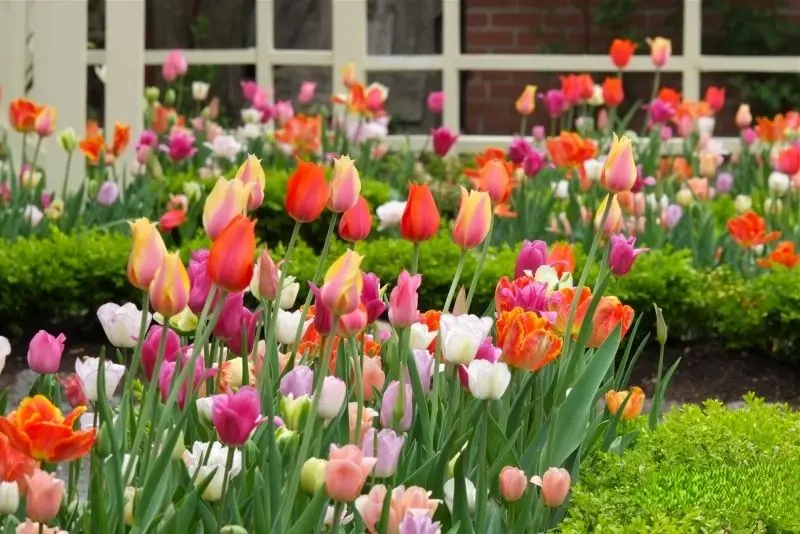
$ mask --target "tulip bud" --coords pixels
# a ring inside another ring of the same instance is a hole
[[[108,457],[112,452],[109,433],[109,425],[102,425],[97,433],[97,438],[93,450],[102,458]]]
[[[631,141],[626,137],[619,138],[614,134],[610,153],[604,162],[600,177],[600,184],[610,192],[617,192],[630,191],[634,185],[638,175],[633,155]]]
[[[671,40],[661,37],[657,37],[653,39],[648,38],[647,41],[651,48],[651,60],[656,68],[660,68],[664,66],[670,58],[671,52]]]
[[[507,502],[514,502],[520,499],[523,495],[527,487],[528,480],[525,474],[521,469],[510,466],[505,466],[501,471],[499,477],[500,493]]]
[[[616,415],[622,406],[623,402],[628,399],[620,418],[626,421],[632,420],[639,416],[643,407],[645,396],[642,389],[637,386],[630,391],[621,391],[609,390],[605,395],[606,405],[611,415]]]
[[[292,431],[285,427],[281,427],[276,432],[276,442],[282,455],[283,455],[285,462],[295,457],[295,454],[299,444],[299,436],[298,432]]]
[[[251,293],[258,299],[264,299],[272,301],[276,298],[280,275],[280,261],[277,265],[273,260],[266,246],[262,251],[255,266],[250,286]]]
[[[256,223],[238,214],[218,236],[212,245],[208,260],[208,275],[215,284],[231,292],[240,292],[249,286],[253,275],[253,259],[255,255],[256,245],[254,229]]]
[[[543,477],[536,476],[532,477],[531,482],[540,487],[542,500],[545,505],[550,508],[556,508],[563,504],[569,491],[570,483],[570,476],[568,470],[561,468],[555,468],[551,467],[545,473]]]
[[[363,281],[361,276],[360,265],[363,257],[349,248],[345,253],[332,264],[327,271],[324,278],[324,284],[321,289],[321,301],[335,316],[341,316],[354,311],[360,302],[360,296],[363,286]]]
[[[603,230],[604,235],[609,235],[617,233],[621,230],[623,222],[621,208],[617,199],[616,195],[612,195],[611,203],[608,212]],[[610,195],[606,195],[598,207],[596,212],[594,221],[595,229],[599,231],[609,200]]]
[[[656,318],[656,323],[657,331],[656,338],[659,344],[664,345],[667,339],[668,328],[663,317],[663,313],[661,308],[654,303],[654,307]]]
[[[19,488],[17,482],[0,482],[0,516],[15,514],[19,506]]]
[[[694,200],[694,196],[690,190],[685,188],[681,188],[676,194],[676,200],[677,204],[685,208],[687,208],[693,204]]]
[[[168,107],[172,107],[175,103],[176,99],[176,93],[174,89],[170,88],[165,92],[164,99],[164,105]]]
[[[465,188],[461,186],[461,204],[455,222],[453,230],[453,241],[463,250],[468,250],[475,247],[484,241],[489,231],[492,221],[491,199],[488,193],[475,191],[468,192]]]
[[[327,460],[312,457],[307,460],[302,467],[300,483],[301,488],[306,492],[313,495],[325,484],[325,475],[327,464]]]
[[[353,242],[365,239],[370,233],[372,226],[372,217],[367,202],[363,197],[359,197],[354,207],[344,212],[340,220],[338,227],[339,236],[346,241]]]
[[[147,101],[152,104],[158,101],[160,97],[160,89],[155,86],[150,86],[145,89],[145,96]]]
[[[332,376],[324,377],[322,388],[321,396],[319,401],[318,412],[319,417],[325,420],[332,420],[340,413],[346,399],[347,389],[344,381],[337,377]]]
[[[438,232],[440,225],[440,215],[430,189],[427,185],[419,185],[412,182],[409,186],[408,199],[404,206],[400,221],[400,233],[404,239],[417,243],[431,239]],[[382,220],[382,227],[384,222],[380,208],[375,212]]]
[[[257,185],[253,182],[246,184],[240,180],[230,180],[220,177],[206,199],[202,217],[204,229],[211,239],[215,240],[235,217],[245,213],[252,189]]]
[[[261,160],[251,154],[242,164],[236,172],[235,179],[246,185],[252,184],[248,199],[247,208],[253,210],[259,207],[263,202],[266,179],[264,170],[261,164]]]
[[[346,156],[334,159],[334,168],[333,175],[330,185],[330,189],[329,208],[334,212],[339,213],[343,213],[355,206],[359,198],[361,188],[361,184],[358,172],[354,165],[353,160]]]
[[[140,218],[130,224],[133,237],[132,248],[127,268],[128,278],[132,285],[143,291],[147,291],[163,261],[166,254],[166,247],[156,227],[156,223],[152,223],[146,218]]]
[[[134,503],[136,496],[136,488],[131,486],[127,486],[124,491],[124,521],[127,526],[132,526],[134,519]]]
[[[279,405],[280,411],[287,428],[291,430],[298,430],[302,428],[307,417],[311,410],[312,404],[310,397],[305,395],[295,398],[292,394],[280,398]]]
[[[68,153],[72,153],[77,147],[78,140],[77,135],[74,129],[69,127],[61,131],[58,135],[58,142],[61,147],[64,151]]]
[[[177,252],[166,255],[151,284],[149,290],[150,299],[153,309],[165,317],[169,318],[178,314],[188,305],[190,286],[188,274]]]

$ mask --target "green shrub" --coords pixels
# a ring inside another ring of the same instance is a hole
[[[770,405],[751,397],[746,399],[746,408],[731,411],[718,401],[708,401],[704,406],[688,405],[671,411],[654,432],[646,432],[644,423],[636,444],[622,455],[607,453],[590,456],[582,467],[579,483],[575,486],[567,518],[560,528],[563,533],[605,532],[622,533],[657,532],[662,533],[717,532],[749,533],[756,532],[800,532],[800,414],[783,405]]]

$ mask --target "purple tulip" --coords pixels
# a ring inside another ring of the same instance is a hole
[[[522,137],[515,136],[509,146],[508,154],[511,161],[516,164],[521,164],[525,159],[533,150],[532,146]]]
[[[650,249],[644,248],[634,249],[636,237],[625,238],[622,234],[616,234],[611,237],[610,249],[608,261],[611,272],[617,276],[624,276],[629,272],[637,256],[642,253],[646,252]]]
[[[567,109],[567,105],[563,91],[556,89],[552,89],[538,96],[544,101],[548,113],[551,118],[557,118]]]
[[[115,203],[119,195],[119,188],[116,182],[108,180],[104,182],[100,187],[96,199],[97,203],[104,206],[110,206]]]
[[[399,525],[399,534],[437,534],[441,532],[441,527],[439,522],[435,522],[426,514],[415,513],[414,511],[408,511]]]
[[[642,107],[648,110],[650,121],[655,124],[663,124],[671,119],[675,112],[674,107],[669,103],[663,100],[657,98],[649,102],[651,103]]]
[[[298,365],[291,370],[281,379],[279,389],[280,393],[285,396],[291,395],[295,398],[311,395],[313,390],[313,372],[308,366],[302,365]]]
[[[381,425],[385,428],[395,428],[400,431],[407,431],[411,426],[413,412],[412,395],[412,386],[406,382],[404,390],[404,406],[401,407],[397,406],[399,399],[399,391],[400,385],[398,381],[392,381],[384,392],[382,400],[380,415]],[[395,417],[395,407],[401,411],[402,417],[394,425]]]
[[[666,209],[663,216],[663,223],[668,229],[672,229],[680,220],[683,214],[683,210],[681,206],[676,204],[670,204]]]
[[[377,458],[377,462],[374,468],[373,474],[379,478],[386,478],[394,475],[397,469],[400,455],[404,442],[404,436],[398,436],[392,429],[383,429],[376,433],[376,429],[372,427],[365,432],[361,448],[365,457]]]
[[[719,193],[728,193],[732,190],[734,179],[733,175],[728,172],[724,172],[719,174],[716,180],[716,191]]]

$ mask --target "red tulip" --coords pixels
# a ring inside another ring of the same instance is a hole
[[[339,223],[338,230],[340,237],[345,240],[351,242],[359,241],[365,239],[370,233],[372,226],[372,218],[369,207],[366,201],[363,197],[359,197],[355,206],[345,211]]]
[[[330,191],[325,176],[324,168],[314,163],[298,160],[298,167],[288,181],[285,203],[287,213],[297,222],[304,223],[313,221],[320,217],[328,201]]]
[[[421,242],[430,239],[438,232],[440,225],[440,216],[434,199],[428,185],[410,183],[407,204],[400,223],[400,232],[403,238],[413,242]]]
[[[253,265],[256,249],[256,243],[254,230],[255,222],[241,215],[235,217],[215,240],[212,245],[208,261],[208,274],[212,281],[219,286],[231,292],[239,292],[248,287],[251,281],[253,272]]]

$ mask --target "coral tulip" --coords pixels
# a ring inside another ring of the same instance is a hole
[[[622,103],[624,99],[624,93],[622,81],[619,77],[609,77],[604,80],[602,84],[603,99],[607,106],[611,107],[615,107]]]
[[[248,204],[248,199],[251,195],[254,188],[258,186],[257,181],[246,184],[241,180],[227,180],[223,178],[219,178],[213,189],[207,198],[204,207],[202,220],[204,228],[211,239],[215,240],[236,216],[244,214]]]
[[[781,172],[791,176],[800,172],[800,145],[794,145],[796,146],[791,146],[781,151],[778,156],[777,169]]]
[[[528,484],[528,479],[525,474],[521,469],[510,466],[504,466],[500,473],[499,478],[500,493],[507,502],[514,502],[518,500],[523,496]]]
[[[355,445],[346,445],[340,448],[335,445],[331,445],[329,459],[326,469],[326,480],[325,485],[328,496],[335,501],[352,502],[359,496],[368,476],[377,463],[377,458],[365,458],[360,448]]]
[[[409,186],[409,192],[400,223],[400,233],[404,239],[417,243],[431,239],[438,232],[440,225],[440,216],[433,196],[428,186],[411,182]]]
[[[561,351],[563,340],[550,329],[548,320],[531,311],[525,311],[521,308],[515,308],[510,311],[500,313],[496,324],[498,345],[503,351],[503,360],[513,367],[523,368],[532,371],[537,371],[557,358]]]
[[[334,168],[333,175],[330,185],[330,197],[328,203],[330,210],[336,213],[343,213],[355,206],[360,197],[361,183],[358,171],[355,167],[353,160],[347,156],[334,159]]]
[[[634,317],[634,311],[631,307],[620,302],[619,298],[612,296],[602,296],[598,304],[592,319],[592,329],[591,334],[587,342],[587,346],[593,348],[598,348],[619,324],[621,330],[620,336],[623,338],[632,325]]]
[[[4,434],[0,432],[0,481],[7,481],[19,484],[19,490],[23,496],[26,490],[25,481],[25,476],[33,473],[36,468],[37,464],[36,460],[17,450],[11,443],[8,437]]]
[[[615,192],[630,191],[636,181],[638,174],[634,159],[631,141],[625,136],[619,138],[614,134],[611,148],[609,154],[604,163],[600,177],[600,184],[610,192]]]
[[[725,87],[720,87],[711,86],[706,90],[705,99],[708,105],[714,113],[719,113],[723,109],[725,102]]]
[[[9,105],[9,123],[17,132],[25,134],[34,132],[36,127],[36,120],[43,108],[32,101],[24,98],[20,98],[11,101]]]
[[[491,199],[489,193],[474,191],[468,192],[462,185],[461,190],[461,204],[455,222],[453,230],[453,241],[465,251],[475,247],[483,242],[489,232],[492,222]]]
[[[58,372],[66,338],[64,334],[60,334],[56,337],[41,329],[30,341],[27,356],[28,365],[32,371],[42,374],[50,374]]]
[[[221,233],[212,245],[208,261],[208,275],[214,283],[230,292],[237,292],[242,291],[248,287],[252,279],[253,271],[253,262],[256,250],[255,229],[255,222],[241,216],[236,216]]]
[[[359,268],[363,257],[352,250],[348,250],[333,263],[326,272],[323,285],[320,291],[321,301],[334,315],[341,316],[355,310],[358,305],[363,284],[361,273]]]
[[[609,390],[605,395],[605,399],[607,407],[612,416],[617,414],[626,398],[629,398],[622,413],[621,418],[626,421],[632,420],[639,416],[643,408],[645,397],[643,390],[640,387],[636,386],[629,391],[621,391]]]
[[[617,38],[612,41],[609,52],[609,56],[616,67],[621,70],[627,67],[634,52],[637,47],[635,43],[627,39],[619,39]]]
[[[260,398],[258,392],[250,386],[240,388],[236,393],[229,392],[225,394],[215,396],[212,411],[212,420],[220,441],[230,447],[239,447],[244,445],[261,420]]]
[[[132,285],[143,291],[147,291],[166,255],[166,247],[155,223],[151,223],[147,218],[139,218],[130,224],[132,235],[132,247],[127,267],[128,278]]]
[[[330,191],[326,181],[324,168],[314,163],[297,160],[297,168],[288,181],[285,203],[286,211],[296,222],[305,223],[313,221],[320,217],[328,201]]]
[[[43,523],[52,520],[58,514],[65,492],[64,482],[55,477],[54,475],[41,470],[36,470],[33,475],[25,476],[27,488],[26,505],[27,503],[26,513],[27,517],[34,521]]]
[[[748,249],[774,241],[780,237],[780,232],[776,231],[766,233],[766,220],[751,211],[748,211],[742,215],[734,218],[728,221],[727,226],[728,231],[732,239],[743,248]]]
[[[261,160],[254,155],[250,154],[237,171],[234,179],[241,182],[247,186],[252,183],[247,202],[247,209],[253,210],[259,207],[263,203],[266,178],[264,170],[261,164]]]
[[[35,130],[37,135],[41,137],[48,137],[53,134],[55,127],[56,112],[55,108],[45,106],[37,115],[35,121]]]
[[[508,201],[512,187],[511,178],[504,161],[496,159],[492,159],[483,164],[479,172],[478,181],[478,189],[488,193],[492,201],[496,204],[501,204]]]
[[[540,487],[542,500],[545,505],[550,508],[557,508],[564,502],[569,491],[571,481],[569,473],[566,469],[550,467],[542,477],[536,476],[532,477],[531,482]]]
[[[188,275],[177,251],[166,255],[149,288],[150,301],[154,309],[166,318],[172,317],[183,311],[188,305],[190,287]]]
[[[16,410],[4,417],[0,417],[0,433],[4,434],[15,449],[36,460],[53,464],[72,461],[82,457],[88,453],[95,441],[95,430],[73,431],[74,424],[85,411],[86,407],[78,407],[66,416],[42,394],[22,399]]]
[[[671,40],[661,37],[656,37],[652,39],[648,38],[647,41],[650,46],[650,53],[652,62],[657,69],[661,68],[666,64],[670,57],[671,53]]]
[[[532,85],[527,85],[520,96],[515,103],[515,107],[518,113],[524,116],[530,116],[535,110],[535,99],[537,87]]]
[[[338,226],[338,232],[340,237],[345,240],[350,242],[354,242],[366,239],[371,231],[372,225],[372,217],[370,211],[369,206],[364,198],[359,196],[358,200],[354,206],[343,213]]]
[[[397,285],[392,290],[390,295],[389,310],[389,319],[393,326],[397,328],[404,327],[409,327],[417,321],[419,315],[418,304],[418,292],[422,279],[421,275],[410,275],[408,271],[403,270],[399,276]]]

